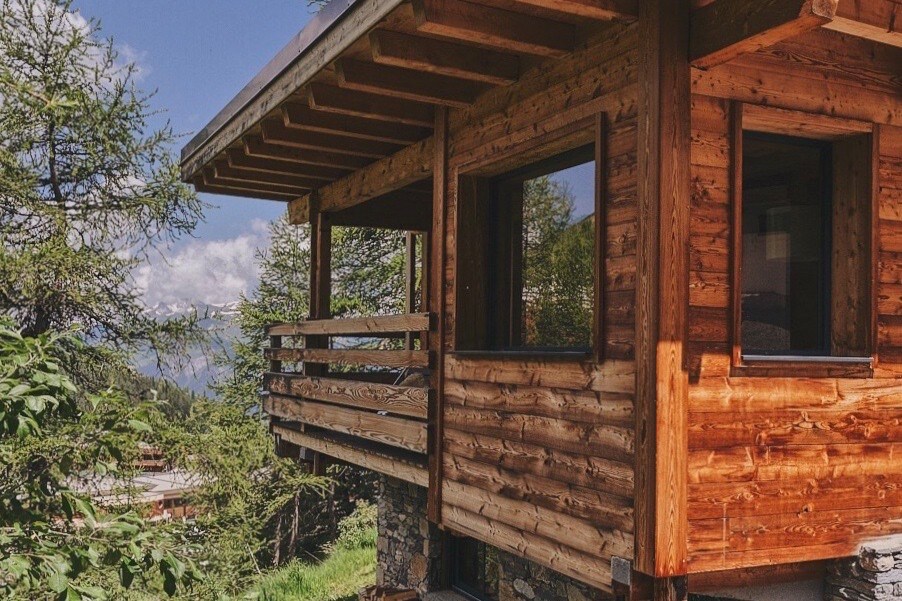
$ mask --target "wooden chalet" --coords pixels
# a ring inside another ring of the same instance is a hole
[[[634,599],[680,599],[695,591],[808,578],[823,573],[827,560],[855,555],[862,543],[902,533],[902,3],[889,0],[333,0],[182,152],[182,175],[200,191],[286,202],[292,224],[311,224],[310,320],[271,327],[265,406],[281,443],[374,470],[427,489],[428,519],[445,531],[475,539],[612,594]],[[529,187],[560,175],[592,228],[586,255],[592,280],[573,306],[581,322],[558,341],[534,338],[538,297],[553,306],[556,292],[526,287],[537,267],[527,256]],[[412,232],[411,271],[422,265],[422,295],[409,291],[408,314],[330,320],[330,246],[332,227],[387,227]],[[388,351],[344,348],[329,341],[353,335],[404,340]],[[397,376],[424,373],[416,385]],[[376,373],[358,366],[395,369]]]

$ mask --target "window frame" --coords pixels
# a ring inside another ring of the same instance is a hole
[[[599,363],[604,361],[605,338],[604,315],[605,264],[606,254],[606,158],[607,126],[606,114],[602,112],[570,124],[561,130],[549,133],[523,145],[517,145],[497,153],[490,158],[465,163],[456,167],[451,177],[457,182],[456,191],[458,206],[465,181],[478,181],[480,200],[491,202],[496,182],[512,178],[521,173],[527,173],[548,161],[554,162],[558,158],[594,144],[594,196],[595,206],[593,273],[593,300],[591,342],[590,348],[495,348],[490,344],[485,344],[480,348],[469,348],[461,340],[460,329],[455,327],[452,355],[498,357],[534,357],[552,360],[589,360]],[[461,286],[455,294],[455,321],[460,324]],[[457,253],[456,273],[461,273],[461,254]],[[462,224],[459,217],[455,226],[459,242]],[[485,253],[492,252],[487,247]],[[491,333],[489,325],[485,329]]]
[[[731,239],[728,247],[731,253],[731,375],[773,377],[784,376],[807,377],[872,377],[876,358],[877,323],[876,296],[872,284],[867,305],[869,313],[867,317],[868,338],[866,354],[859,356],[841,356],[801,354],[763,355],[743,353],[741,335],[742,322],[743,196],[743,134],[749,132],[826,142],[833,142],[854,136],[869,135],[872,149],[870,158],[871,182],[869,197],[870,248],[867,260],[868,274],[872,283],[876,281],[878,258],[876,238],[879,203],[876,169],[879,162],[879,155],[873,123],[733,101],[730,108],[730,163]],[[826,284],[828,292],[822,302],[829,307],[832,302],[832,267],[828,263]],[[826,343],[830,343],[829,324],[831,317],[829,310],[826,315],[828,332]],[[828,258],[832,256],[834,242],[828,238]],[[829,205],[832,211],[833,201],[832,197]]]

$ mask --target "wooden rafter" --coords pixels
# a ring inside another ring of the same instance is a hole
[[[319,83],[309,85],[308,96],[311,108],[346,115],[378,119],[394,123],[431,127],[433,123],[433,109],[431,105],[360,92],[351,93],[338,87]]]
[[[519,75],[519,60],[517,56],[474,47],[458,43],[414,35],[396,31],[378,30],[371,33],[370,42],[374,61],[377,63],[499,85],[506,85],[515,82]]]
[[[830,22],[835,16],[838,0],[717,0],[691,13],[690,26],[690,59],[694,67],[707,68],[726,62],[743,54],[750,53]]]
[[[230,166],[241,169],[265,173],[300,176],[327,181],[331,181],[347,175],[350,169],[301,164],[296,162],[261,158],[246,155],[241,148],[233,148],[226,151],[227,158]]]
[[[409,144],[428,137],[431,133],[430,128],[405,124],[390,123],[386,121],[313,110],[308,104],[299,102],[289,102],[282,105],[281,110],[285,126],[291,129],[348,136],[354,138],[399,144]]]
[[[509,52],[544,56],[561,57],[572,51],[575,44],[575,27],[572,25],[461,0],[413,0],[413,6],[418,30],[467,42],[485,45]]]
[[[206,184],[202,174],[194,177],[192,181],[195,188],[198,192],[241,197],[259,199],[287,202],[295,198],[294,195],[260,191],[237,190],[229,187]]]
[[[282,185],[308,189],[313,189],[322,184],[322,180],[318,180],[296,175],[273,174],[233,167],[225,160],[216,160],[214,164],[214,170],[217,178],[234,181],[250,182],[264,184]]]
[[[288,209],[292,223],[304,223],[309,217],[310,212],[309,208],[314,198],[319,211],[333,212],[348,208],[405,187],[415,182],[429,178],[432,172],[433,138],[427,139],[403,149],[394,155],[385,158],[317,190],[313,193],[294,200]]]
[[[247,155],[265,159],[274,159],[306,165],[332,167],[351,170],[358,169],[372,162],[370,158],[320,150],[314,152],[270,144],[266,143],[260,134],[253,134],[243,137],[244,150]]]
[[[357,140],[346,137],[305,131],[293,130],[285,127],[280,119],[268,119],[263,122],[261,128],[263,139],[266,143],[282,146],[311,150],[327,150],[332,152],[364,157],[378,158],[389,155],[398,150],[400,145],[369,140]]]
[[[881,43],[902,47],[902,4],[895,0],[874,0],[870,2],[853,2],[849,0],[841,0],[837,9],[835,18],[823,27]]]
[[[599,20],[610,20],[633,21],[637,18],[637,0],[514,0],[518,3],[551,10],[576,16]]]
[[[202,174],[204,185],[209,188],[218,188],[224,190],[218,193],[230,194],[232,190],[253,193],[272,194],[282,197],[296,198],[309,192],[307,189],[296,187],[248,182],[224,178],[217,176],[213,167],[207,167],[203,169]]]
[[[413,70],[351,59],[342,59],[335,64],[341,87],[352,90],[375,93],[410,100],[460,108],[465,108],[473,103],[479,90],[472,81],[435,74],[418,72]]]

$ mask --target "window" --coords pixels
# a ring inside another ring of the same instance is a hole
[[[745,131],[742,137],[740,308],[740,341],[743,358],[794,357],[867,357],[869,349],[870,315],[870,136],[857,135],[828,139]]]
[[[461,186],[461,225],[472,229],[462,232],[460,273],[463,279],[461,305],[469,307],[471,320],[466,318],[479,333],[473,336],[469,348],[508,351],[589,351],[593,349],[594,311],[596,304],[596,179],[595,144],[590,144],[494,177],[466,182]]]
[[[486,544],[471,538],[451,536],[450,541],[451,560],[450,565],[450,582],[453,589],[477,601],[499,601],[499,579],[498,550]]]

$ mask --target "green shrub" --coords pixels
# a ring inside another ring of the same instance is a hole
[[[327,552],[333,552],[338,549],[348,550],[366,548],[374,548],[376,544],[377,532],[377,506],[371,503],[359,502],[353,513],[342,520],[339,524],[339,533],[337,539],[327,547]]]

